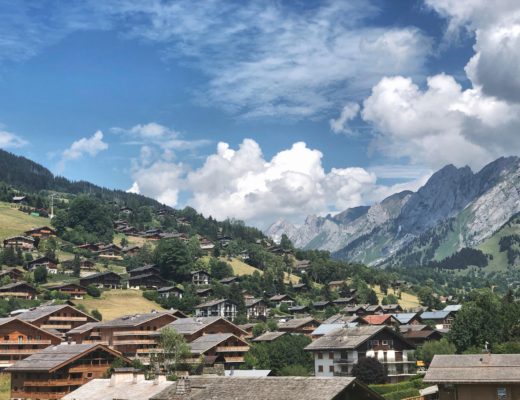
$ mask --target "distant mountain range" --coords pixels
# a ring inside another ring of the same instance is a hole
[[[350,208],[334,216],[321,217],[308,216],[303,225],[298,227],[285,220],[278,220],[266,230],[266,234],[278,241],[284,232],[298,248],[328,250],[337,258],[383,266],[392,265],[413,266],[430,264],[434,261],[440,261],[464,248],[477,248],[487,254],[491,264],[496,266],[507,259],[507,265],[516,264],[519,260],[514,256],[520,243],[520,231],[515,228],[520,210],[520,158],[516,157],[498,158],[475,174],[469,167],[457,168],[450,164],[437,172],[416,192],[406,191],[394,194],[374,205]],[[499,241],[503,236],[518,236],[518,242],[510,239]],[[499,254],[509,251],[508,258]],[[506,250],[505,241],[511,245]]]

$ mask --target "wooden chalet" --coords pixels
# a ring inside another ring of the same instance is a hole
[[[294,334],[302,334],[310,337],[313,331],[320,325],[319,321],[311,317],[306,317],[304,318],[296,318],[283,323],[280,323],[278,329],[279,331]]]
[[[219,280],[219,284],[220,283],[224,285],[230,285],[239,281],[239,279],[237,276],[233,276],[231,277],[227,277]]]
[[[130,257],[136,256],[139,252],[140,248],[140,246],[136,245],[130,245],[122,248],[121,251],[122,255]]]
[[[330,281],[328,284],[330,290],[337,291],[341,289],[342,287],[346,286],[346,281],[344,280],[339,280],[335,281]]]
[[[47,226],[43,226],[41,227],[35,228],[25,231],[25,236],[30,236],[34,238],[45,238],[54,237],[56,236],[56,232],[54,229]]]
[[[22,281],[14,282],[0,287],[0,298],[10,298],[33,299],[37,299],[37,292],[35,288],[26,282]]]
[[[80,271],[90,272],[95,270],[95,264],[92,260],[85,258],[81,257],[80,260]],[[66,260],[61,262],[62,267],[66,270],[73,270],[74,260]]]
[[[404,311],[400,305],[398,304],[390,304],[386,305],[382,305],[383,311],[383,313],[388,314],[388,313],[392,314],[396,314],[401,313]]]
[[[158,275],[153,273],[146,273],[144,274],[131,276],[128,280],[128,287],[132,289],[139,289],[143,290],[148,289],[157,289],[165,286],[169,284],[169,282]]]
[[[366,305],[358,304],[354,305],[350,305],[345,307],[345,308],[341,311],[347,315],[351,316],[355,315],[360,316],[366,315],[367,313],[366,309]]]
[[[154,274],[159,275],[160,271],[158,267],[154,265],[146,265],[144,266],[132,269],[128,271],[128,274],[132,277],[145,274]]]
[[[175,286],[166,286],[158,289],[157,290],[159,297],[164,298],[176,297],[180,299],[183,297],[184,291],[184,290],[179,287]]]
[[[225,318],[219,317],[192,317],[188,318],[180,318],[169,324],[168,326],[174,328],[178,333],[183,335],[188,343],[189,343],[204,335],[221,333],[225,334],[226,333],[232,334],[240,338],[244,338],[248,336],[248,333]]]
[[[10,247],[15,248],[19,248],[23,251],[29,251],[34,250],[35,246],[35,241],[33,237],[29,236],[13,236],[7,238],[3,240],[3,244],[4,248]]]
[[[25,196],[13,196],[11,202],[15,204],[23,205],[27,205],[27,197]]]
[[[303,315],[308,314],[309,310],[309,307],[305,305],[295,305],[297,306],[290,307],[288,308],[288,312],[293,315]]]
[[[296,260],[296,261],[293,268],[294,268],[295,271],[302,273],[306,272],[310,269],[311,265],[311,261],[309,260]]]
[[[42,329],[63,334],[70,330],[90,322],[97,322],[97,319],[67,304],[62,304],[60,305],[48,305],[36,307],[17,315],[19,319],[30,323]]]
[[[55,291],[69,295],[73,299],[83,299],[86,294],[86,288],[80,285],[73,283],[65,283],[60,285],[55,285],[46,287],[47,290],[51,291]]]
[[[384,312],[384,310],[382,306],[378,304],[374,305],[369,305],[365,306],[365,310],[368,315],[383,314]]]
[[[27,358],[18,362],[4,371],[11,373],[11,399],[43,399],[50,400],[59,399],[93,379],[102,378],[107,372],[116,359],[121,359],[125,364],[130,365],[131,361],[123,357],[119,352],[99,344],[71,344],[64,343],[54,346],[50,346],[43,350],[31,355]]]
[[[126,207],[121,207],[119,211],[122,214],[129,215],[133,213],[133,209],[129,207],[125,206]]]
[[[286,304],[289,307],[293,307],[296,303],[296,301],[290,296],[286,294],[282,294],[280,295],[275,295],[270,298],[269,297],[269,301],[278,307],[282,305],[282,304]]]
[[[199,237],[199,245],[201,250],[204,255],[211,256],[215,247],[215,244],[208,239],[204,237]]]
[[[333,305],[333,303],[329,301],[325,300],[326,301],[316,301],[312,303],[312,307],[316,310],[320,311],[324,310],[329,307]]]
[[[201,298],[204,299],[208,297],[213,295],[213,289],[211,288],[199,288],[201,289],[196,289],[196,295]]]
[[[94,285],[98,287],[105,288],[113,289],[122,288],[122,280],[121,276],[111,271],[102,272],[84,277],[79,280],[80,285],[86,287],[90,285]]]
[[[95,250],[95,253],[98,257],[112,259],[117,259],[121,258],[122,254],[122,250],[120,246],[119,246],[115,244],[111,243],[109,244],[100,246],[96,252]]]
[[[395,326],[393,327],[400,325],[399,321],[392,315],[390,314],[380,314],[378,315],[366,315],[362,317],[358,317],[358,319],[363,319],[367,324],[372,325],[380,325]]]
[[[248,320],[266,320],[268,311],[267,303],[262,299],[250,298],[245,300],[246,312]]]
[[[237,312],[237,305],[233,302],[227,299],[219,299],[215,300],[211,300],[195,307],[196,317],[210,317],[217,316],[226,318],[231,320],[235,319]]]
[[[334,306],[343,307],[356,304],[357,296],[353,295],[355,296],[343,297],[339,298],[332,301],[332,302]]]
[[[24,275],[25,275],[25,271],[21,271],[20,269],[16,268],[6,268],[8,269],[0,270],[0,280],[4,279],[3,278],[8,276],[11,280],[11,281],[15,282],[23,279]]]
[[[57,345],[62,341],[59,336],[47,331],[27,322],[14,317],[8,318],[0,318],[0,370],[11,366],[16,362],[22,360],[35,353],[51,345]]]
[[[253,339],[252,338],[252,342],[258,343],[263,342],[272,342],[279,338],[289,334],[287,332],[273,331],[272,332],[268,331]]]
[[[426,325],[419,325],[417,324],[415,325],[400,326],[400,331],[403,337],[411,343],[417,346],[420,346],[427,342],[442,339],[443,335],[441,332]]]
[[[109,321],[99,322],[87,324],[68,331],[66,334],[67,338],[77,343],[101,343],[110,346],[126,356],[131,357],[139,356],[146,363],[151,353],[156,352],[159,333],[159,329],[178,319],[174,313],[165,311],[166,312],[155,312],[123,316]],[[181,312],[180,315],[185,316]]]
[[[197,365],[202,356],[204,365],[212,365],[216,363],[223,364],[226,369],[239,368],[244,361],[244,355],[248,352],[250,347],[246,341],[230,333],[217,333],[213,334],[208,334],[201,336],[189,343],[190,350],[192,357],[191,361]]]
[[[456,316],[456,313],[452,311],[426,311],[422,313],[421,312],[420,317],[423,322],[430,321],[434,323],[436,329],[440,329],[449,330]]]
[[[413,313],[400,313],[392,314],[399,322],[402,325],[408,325],[421,324],[421,319],[418,313],[417,313],[411,312]]]
[[[92,252],[94,252],[98,251],[103,244],[101,243],[86,243],[84,244],[75,246],[76,249],[84,250]]]
[[[37,268],[40,267],[44,267],[47,271],[48,273],[52,274],[56,274],[58,270],[56,262],[48,257],[44,256],[33,260],[28,262],[27,263],[27,268],[29,271],[33,271]]]
[[[207,271],[197,270],[199,271],[191,271],[192,282],[193,284],[198,286],[205,285],[209,285],[211,276]]]
[[[309,286],[307,284],[303,283],[296,283],[298,284],[294,284],[292,287],[293,290],[298,293],[305,292],[309,290]]]

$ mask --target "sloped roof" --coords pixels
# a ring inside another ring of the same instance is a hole
[[[278,294],[280,295],[275,295],[268,299],[271,301],[278,301],[286,299],[289,299],[294,301],[294,299],[290,296],[286,294]]]
[[[459,304],[455,304],[453,305],[449,305],[444,308],[443,311],[454,312],[459,312],[462,307],[463,306]]]
[[[279,329],[296,329],[302,326],[311,322],[315,322],[318,323],[318,321],[312,317],[308,317],[304,318],[296,318],[288,321],[279,325]]]
[[[18,321],[24,324],[33,329],[35,329],[45,334],[53,336],[59,340],[61,341],[61,337],[59,336],[59,332],[56,334],[46,329],[42,329],[32,324],[17,317],[8,317],[4,318],[0,318],[0,326],[7,324],[8,324],[14,321]]]
[[[423,321],[426,320],[442,320],[446,318],[451,312],[449,311],[425,311],[427,312],[423,312],[420,316]]]
[[[469,355],[435,355],[425,376],[424,382],[429,383],[504,383],[520,383],[520,354],[473,354]]]
[[[6,291],[10,289],[16,288],[20,286],[26,286],[30,288],[35,291],[37,290],[34,287],[28,283],[24,281],[20,281],[18,282],[14,282],[0,287],[0,291]]]
[[[315,336],[321,335],[319,336],[324,335],[329,333],[337,329],[344,327],[346,325],[343,323],[335,323],[327,324],[323,323],[311,333]]]
[[[168,326],[173,328],[179,333],[185,335],[191,335],[205,328],[218,321],[220,321],[233,327],[241,331],[244,336],[248,333],[236,325],[221,317],[193,317],[191,318],[180,318],[167,325]]]
[[[372,325],[381,325],[389,322],[387,321],[395,318],[390,314],[383,314],[379,315],[367,315],[362,317],[365,321]]]
[[[131,273],[135,273],[144,272],[151,270],[155,270],[158,271],[158,269],[156,265],[146,265],[144,266],[132,269],[127,272]]]
[[[201,304],[198,305],[194,308],[200,308],[211,307],[215,305],[217,305],[224,302],[229,302],[233,304],[235,303],[230,300],[226,299],[217,299],[215,300],[211,300]]]
[[[252,307],[254,305],[259,303],[263,301],[262,299],[254,298],[247,298],[249,299],[245,299],[245,306],[248,307]]]
[[[259,336],[251,340],[254,342],[269,342],[277,339],[289,333],[285,332],[280,332],[277,331],[273,332],[266,332]]]
[[[164,292],[175,291],[175,290],[180,292],[184,292],[185,291],[181,288],[176,286],[168,286],[166,287],[162,287],[157,290],[160,293]]]
[[[384,329],[390,329],[386,326],[363,325],[353,328],[339,328],[325,335],[308,345],[305,349],[310,350],[339,349],[354,349]]]
[[[234,338],[238,341],[242,341],[244,346],[248,344],[234,335],[230,333],[217,333],[215,334],[209,334],[203,335],[191,342],[189,344],[192,354],[200,355],[213,348],[217,346],[223,342],[231,338]]]
[[[41,318],[49,315],[61,310],[65,308],[71,308],[79,313],[84,315],[90,318],[95,319],[95,318],[67,304],[63,304],[59,305],[49,305],[36,307],[18,315],[17,318],[27,321],[35,321]]]
[[[401,325],[405,325],[407,324],[413,319],[417,316],[417,313],[393,313],[395,314],[391,314]]]
[[[352,322],[358,318],[357,316],[346,316],[342,314],[336,314],[323,321],[322,324],[331,324],[340,323],[344,324]]]

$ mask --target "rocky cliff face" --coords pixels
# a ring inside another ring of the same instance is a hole
[[[381,263],[416,242],[413,240],[431,231],[438,235],[434,241],[439,248],[443,248],[444,256],[447,248],[457,249],[466,246],[476,246],[491,235],[510,218],[520,211],[520,160],[517,156],[499,159],[489,164],[477,173],[473,173],[469,167],[457,168],[452,165],[446,166],[433,175],[424,186],[416,192],[407,192],[397,193],[372,206],[351,208],[334,216],[321,217],[309,216],[303,225],[297,228],[292,225],[276,223],[266,232],[276,239],[284,230],[297,247],[312,249],[322,249],[336,252],[337,257],[369,263]],[[427,254],[441,254],[433,250]]]

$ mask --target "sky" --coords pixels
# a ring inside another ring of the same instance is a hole
[[[472,167],[475,171],[498,157],[520,154],[520,2],[513,0],[399,0],[191,1],[187,0],[25,1],[0,0],[0,147],[46,165],[53,173],[75,180],[87,180],[99,185],[141,193],[174,207],[192,206],[207,216],[240,219],[263,228],[281,217],[299,223],[309,214],[323,215],[379,201],[398,190],[417,190],[433,172],[447,164]]]

